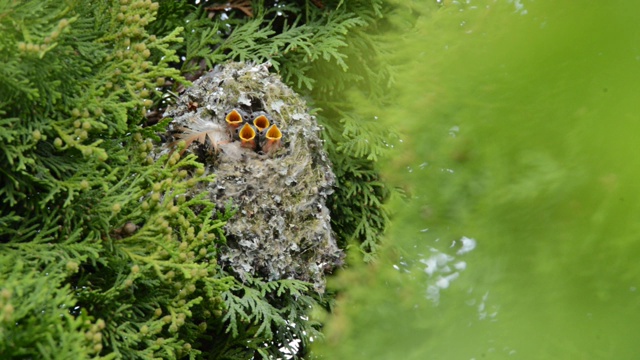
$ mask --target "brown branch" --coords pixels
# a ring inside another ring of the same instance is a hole
[[[215,4],[211,6],[205,8],[206,11],[213,12],[227,11],[229,9],[237,9],[241,11],[246,15],[251,18],[253,17],[252,9],[250,0],[232,0],[222,4]]]
[[[324,7],[324,5],[321,0],[311,0],[315,6],[319,8],[319,9],[323,9]]]

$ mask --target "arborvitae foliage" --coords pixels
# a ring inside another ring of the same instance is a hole
[[[389,91],[393,78],[391,68],[379,55],[389,46],[379,35],[393,26],[387,22],[385,15],[395,10],[384,1],[372,1],[368,2],[348,1],[341,6],[357,15],[364,25],[351,29],[345,40],[345,47],[340,49],[345,60],[340,64],[344,71],[335,68],[330,61],[321,60],[315,63],[309,74],[317,80],[311,93],[316,105],[321,109],[318,113],[319,121],[324,124],[326,147],[333,163],[337,180],[336,191],[331,200],[332,222],[342,241],[357,244],[366,262],[375,259],[380,240],[388,221],[388,214],[383,205],[394,190],[389,187],[380,176],[378,161],[384,157],[398,139],[393,129],[385,126],[377,113],[366,105],[373,103],[383,107],[394,100],[394,94]],[[327,73],[334,74],[329,77],[321,75]]]
[[[384,103],[392,100],[388,91],[392,78],[388,65],[380,62],[379,53],[384,51],[385,43],[375,35],[390,27],[383,15],[393,10],[384,0],[322,1],[300,1],[233,1],[224,6],[213,1],[204,1],[195,6],[183,1],[163,2],[159,12],[169,21],[153,23],[159,33],[167,34],[177,26],[185,26],[185,41],[173,46],[183,59],[181,69],[189,79],[196,78],[213,65],[231,59],[241,61],[270,62],[288,84],[300,92],[309,95],[309,102],[315,107],[319,122],[323,124],[327,150],[333,162],[338,184],[331,201],[333,225],[344,245],[352,241],[359,245],[366,260],[373,259],[382,233],[388,220],[383,205],[391,190],[380,178],[376,163],[396,139],[392,131],[378,122],[376,116],[357,106],[364,97],[368,102]]]
[[[327,146],[339,178],[332,214],[337,232],[346,240],[358,238],[367,254],[373,252],[387,217],[380,206],[388,190],[379,180],[375,162],[387,141],[387,130],[376,126],[372,116],[338,100],[355,84],[367,84],[364,95],[382,99],[387,75],[375,59],[376,45],[365,31],[372,30],[383,16],[383,1],[298,1],[271,3],[234,1],[230,11],[207,1],[197,6],[183,1],[119,0],[18,1],[0,0],[0,177],[3,185],[0,189],[0,355],[7,358],[85,358],[95,356],[110,358],[222,358],[283,357],[296,349],[285,349],[299,340],[298,355],[303,355],[310,338],[319,336],[318,327],[305,313],[320,300],[309,284],[290,280],[268,282],[254,278],[242,283],[216,264],[218,246],[225,242],[222,226],[231,213],[215,214],[215,206],[203,198],[184,196],[199,181],[210,181],[194,157],[181,158],[178,152],[155,159],[148,155],[157,132],[164,131],[165,121],[148,128],[162,111],[169,96],[215,64],[231,60],[270,61],[288,83],[313,96],[326,132]]]

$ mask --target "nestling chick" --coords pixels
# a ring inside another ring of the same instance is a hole
[[[278,129],[277,125],[273,124],[268,129],[264,131],[264,136],[261,140],[260,147],[264,153],[270,153],[277,150],[280,147],[282,135],[281,131]]]
[[[238,133],[241,142],[241,146],[247,148],[251,149],[255,149],[257,144],[256,137],[257,133],[253,126],[245,123],[242,127]]]

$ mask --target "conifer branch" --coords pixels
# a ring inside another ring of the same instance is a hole
[[[141,129],[149,112],[162,113],[171,89],[176,92],[215,65],[231,60],[270,61],[285,81],[315,100],[324,129],[325,140],[339,183],[332,201],[333,226],[344,241],[357,237],[366,256],[373,256],[386,223],[384,203],[389,191],[379,176],[374,162],[384,155],[387,131],[377,127],[372,117],[337,101],[356,83],[370,96],[382,100],[390,74],[374,59],[380,45],[370,33],[384,12],[384,0],[339,2],[283,1],[281,8],[266,7],[260,2],[233,1],[238,10],[227,19],[208,17],[209,12],[186,1],[70,1],[5,2],[0,9],[0,62],[0,128],[0,257],[0,332],[8,341],[0,341],[0,354],[8,358],[40,358],[54,355],[62,359],[98,357],[111,358],[284,358],[286,350],[304,357],[310,337],[320,337],[320,324],[308,318],[309,310],[321,302],[310,284],[292,280],[269,281],[251,278],[242,283],[218,264],[218,250],[225,242],[225,221],[234,215],[231,207],[212,203],[200,192],[213,177],[203,175],[203,164],[193,155],[158,153],[156,144],[171,118]],[[215,128],[187,129],[184,141],[218,144],[222,133]]]

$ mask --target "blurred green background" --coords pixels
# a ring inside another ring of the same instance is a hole
[[[316,347],[318,352],[333,359],[640,359],[640,255],[639,209],[640,177],[640,2],[628,1],[471,1],[413,2],[414,13],[399,9],[396,20],[413,26],[392,36],[394,48],[389,55],[397,64],[395,107],[378,109],[379,117],[404,134],[387,166],[387,179],[406,190],[410,199],[396,201],[386,250],[378,264],[356,267],[340,274],[333,285],[341,290],[336,315],[329,319],[326,341]]]

